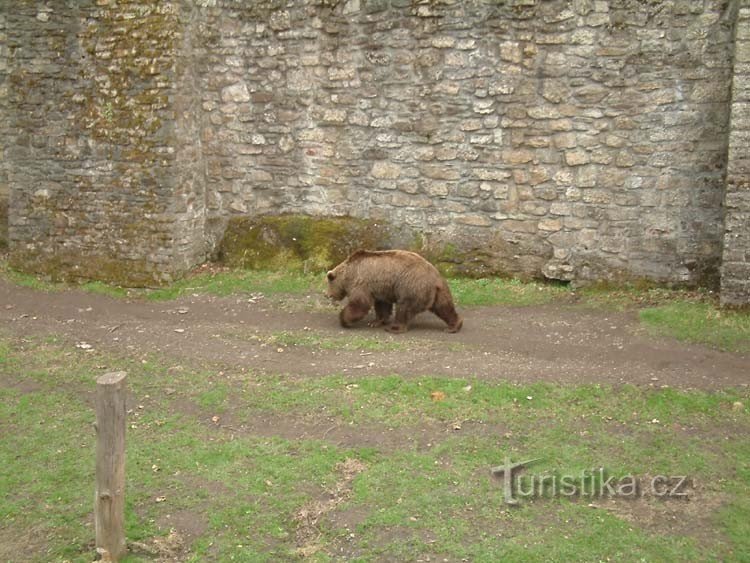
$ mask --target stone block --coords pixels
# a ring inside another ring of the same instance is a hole
[[[543,231],[552,232],[559,231],[563,227],[562,220],[558,219],[546,219],[539,221],[538,226],[539,230]]]
[[[535,156],[533,151],[520,149],[522,150],[511,150],[503,151],[503,161],[512,164],[525,164],[533,161]]]
[[[577,134],[570,132],[565,133],[561,133],[553,135],[553,143],[556,148],[561,149],[571,149],[577,147]]]
[[[249,181],[256,184],[262,184],[271,183],[273,180],[273,176],[268,172],[264,170],[257,169],[251,170],[246,173],[245,178]]]
[[[512,175],[510,171],[505,170],[497,168],[489,169],[491,168],[477,168],[472,170],[473,175],[477,178],[481,180],[487,180],[504,181],[509,179]]]
[[[436,48],[443,49],[448,49],[453,47],[456,45],[456,41],[454,37],[448,36],[440,36],[431,38],[431,45]]]
[[[474,226],[485,227],[489,226],[493,224],[491,220],[485,215],[481,214],[467,214],[456,216],[454,220],[460,224]]]
[[[568,166],[580,166],[589,163],[591,159],[588,153],[582,150],[574,150],[565,152],[565,161]]]
[[[567,203],[556,202],[551,204],[549,211],[551,215],[566,216],[571,215],[571,205]]]
[[[370,174],[374,177],[380,179],[396,179],[400,177],[402,171],[401,166],[387,162],[377,162],[373,164]]]
[[[509,220],[502,221],[500,225],[504,229],[514,233],[527,233],[531,234],[537,232],[537,222],[532,220],[519,220],[507,219]]]
[[[421,165],[419,168],[422,175],[428,178],[436,180],[457,180],[462,176],[458,169],[449,166],[427,165]]]
[[[251,99],[249,91],[246,82],[239,82],[224,88],[221,93],[221,98],[223,102],[240,103],[249,102]]]
[[[438,197],[442,198],[448,195],[450,188],[449,189],[450,184],[443,182],[428,181],[423,184],[423,188],[426,194],[432,197]]]

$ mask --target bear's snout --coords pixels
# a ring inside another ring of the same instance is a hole
[[[327,297],[333,301],[337,302],[342,300],[346,297],[345,292],[341,291],[337,291],[329,285],[329,286],[326,292]]]

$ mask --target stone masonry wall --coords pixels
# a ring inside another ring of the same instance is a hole
[[[7,46],[6,15],[4,11],[0,11],[0,139],[7,139],[10,133],[8,129],[9,122],[7,118],[8,114],[8,57]],[[6,144],[0,141],[0,249],[4,249],[7,243],[7,222],[8,202],[10,190],[8,179],[8,172],[3,148]]]
[[[725,205],[726,209],[725,226],[726,230],[721,282],[721,299],[723,304],[733,306],[750,305],[750,0],[742,0],[736,27],[736,42],[734,66],[735,70],[732,94],[731,124],[729,140],[729,156],[727,176]]]
[[[184,41],[178,11],[174,5],[140,0],[113,2],[99,0],[78,3],[18,2],[4,12],[7,38],[9,135],[5,151],[11,187],[9,233],[12,262],[24,268],[61,277],[110,279],[130,283],[150,283],[171,277],[206,256],[200,252],[203,225],[182,218],[192,212],[190,195],[183,193],[203,186],[194,164],[198,133],[189,123],[198,117],[183,120],[176,110],[183,107],[176,85],[185,83],[177,63]],[[187,134],[192,141],[176,143],[176,134]]]
[[[0,184],[7,178],[11,194],[9,238],[14,262],[25,269],[146,282],[175,276],[204,259],[219,241],[230,216],[293,212],[311,215],[349,215],[387,221],[449,257],[478,264],[474,271],[576,280],[647,278],[666,282],[715,285],[726,241],[724,274],[746,282],[747,256],[733,251],[746,240],[746,208],[738,187],[747,177],[739,156],[747,122],[738,88],[743,85],[743,30],[738,31],[727,225],[731,231],[724,237],[724,207],[736,19],[748,0],[464,0],[171,0],[87,0],[77,3],[24,0],[0,11],[0,128],[6,127]]]
[[[637,277],[692,283],[716,281],[722,246],[722,209],[731,77],[732,3],[718,1],[637,2],[630,0],[412,2],[407,0],[350,0],[346,2],[244,2],[213,0],[196,12],[198,34],[193,40],[205,116],[204,143],[209,217],[287,211],[314,214],[343,214],[387,219],[466,251],[493,271],[568,279]]]

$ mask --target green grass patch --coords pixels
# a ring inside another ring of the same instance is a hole
[[[10,267],[6,260],[0,261],[0,276],[10,282],[19,286],[34,289],[40,291],[54,291],[60,289],[63,285],[45,281],[37,276],[20,272]]]
[[[192,274],[167,286],[157,289],[126,288],[98,281],[92,281],[80,284],[71,284],[46,281],[41,277],[16,271],[9,267],[5,262],[0,269],[0,276],[14,284],[42,291],[59,291],[76,288],[92,293],[100,294],[121,298],[141,295],[151,300],[158,301],[175,299],[183,295],[198,294],[208,294],[220,296],[255,293],[296,295],[312,292],[322,293],[325,289],[325,273],[308,274],[302,272],[286,271],[230,270]]]
[[[710,291],[702,289],[694,290],[665,288],[647,282],[637,283],[611,284],[605,282],[577,289],[575,293],[578,302],[586,306],[598,309],[622,311],[663,305],[674,302],[706,302],[715,301],[717,296]]]
[[[294,552],[294,511],[312,499],[313,492],[335,480],[335,467],[348,453],[313,441],[294,442],[278,439],[235,438],[204,438],[203,429],[189,420],[172,417],[165,422],[160,414],[146,412],[131,422],[128,432],[126,534],[130,543],[149,541],[170,531],[156,526],[155,521],[172,512],[195,513],[194,519],[205,523],[208,548],[203,551],[197,544],[196,555],[219,559],[268,560],[288,559]],[[0,460],[4,469],[0,476],[0,521],[5,529],[14,529],[19,545],[0,547],[0,554],[10,559],[24,549],[24,556],[39,561],[63,560],[91,561],[93,530],[87,523],[91,513],[94,469],[93,413],[82,397],[64,393],[23,394],[0,388],[0,418],[12,421],[11,431],[0,447]],[[137,551],[129,560],[139,560]]]
[[[398,375],[370,377],[360,377],[338,375],[299,381],[281,377],[265,377],[246,382],[247,404],[258,409],[267,408],[274,411],[304,410],[315,404],[324,406],[329,414],[339,416],[345,423],[386,423],[393,427],[414,425],[420,422],[449,423],[458,419],[487,423],[501,419],[505,422],[525,424],[542,413],[559,421],[569,421],[571,425],[582,415],[588,417],[587,424],[629,424],[645,426],[705,421],[733,415],[733,404],[745,401],[749,395],[738,391],[706,393],[696,391],[687,393],[668,388],[645,391],[638,387],[628,385],[617,387],[597,385],[562,386],[550,383],[518,384],[437,377],[406,378]]]
[[[49,281],[40,276],[24,273],[10,268],[7,263],[3,261],[0,265],[0,276],[6,280],[19,286],[46,292],[62,291],[67,289],[76,288],[91,293],[107,295],[112,297],[121,298],[128,297],[130,294],[128,289],[98,281],[92,281],[79,284],[73,284]]]
[[[750,537],[750,499],[748,499],[747,491],[750,484],[747,484],[739,494],[728,506],[722,508],[717,516],[717,519],[723,529],[730,539],[732,547],[729,553],[728,559],[735,561],[750,561],[750,541],[746,538]]]
[[[448,281],[456,303],[462,306],[476,306],[499,305],[521,306],[538,305],[547,303],[570,294],[569,289],[563,286],[533,282],[524,282],[514,279],[489,278],[479,279],[454,278]]]
[[[375,552],[364,560],[392,559],[399,560],[415,560],[428,555],[438,560],[517,561],[600,561],[604,560],[635,561],[662,561],[703,559],[709,556],[696,539],[675,536],[671,537],[652,533],[604,511],[594,511],[584,502],[574,503],[567,500],[546,500],[527,503],[511,510],[504,503],[500,486],[475,469],[477,464],[494,463],[490,451],[475,450],[463,459],[446,458],[445,451],[402,454],[388,463],[376,464],[355,482],[355,495],[351,505],[366,510],[367,516],[355,531],[359,542]]]
[[[146,295],[148,299],[157,301],[174,299],[186,294],[201,293],[223,296],[234,294],[262,293],[267,294],[302,294],[310,292],[324,292],[324,275],[316,275],[293,272],[270,271],[232,270],[223,272],[197,274],[183,279],[165,288],[147,291]]]
[[[199,394],[197,401],[198,405],[204,410],[216,412],[222,412],[225,408],[226,402],[231,390],[226,384],[218,384]]]
[[[114,367],[128,371],[129,401],[126,522],[129,541],[149,545],[183,521],[197,522],[192,542],[181,556],[189,560],[281,561],[299,559],[301,547],[318,562],[340,557],[363,561],[394,560],[616,560],[620,561],[741,560],[750,552],[749,470],[750,393],[747,389],[710,392],[600,385],[518,384],[469,378],[335,375],[309,379],[170,365],[158,358],[116,357],[70,349],[51,337],[14,339],[0,336],[0,434],[0,559],[14,560],[19,552],[32,561],[91,560],[91,513],[94,463],[93,398],[96,375]],[[540,458],[528,471],[541,475],[574,475],[603,466],[612,475],[688,475],[701,485],[692,501],[621,501],[605,510],[588,507],[601,499],[536,498],[523,500],[517,508],[504,504],[502,485],[488,473],[508,455],[513,460]],[[360,460],[362,471],[345,479],[339,464],[346,459]],[[698,518],[694,525],[681,527],[671,524]],[[153,559],[136,551],[129,560]],[[660,526],[665,507],[670,521]],[[312,511],[315,518],[299,518]]]
[[[709,303],[695,302],[675,302],[658,307],[641,310],[639,314],[641,321],[656,334],[666,335],[685,341],[707,344],[721,349],[738,352],[750,352],[750,313],[745,312],[721,310]]]
[[[84,291],[116,298],[125,298],[131,295],[128,289],[98,281],[91,281],[77,286]]]
[[[89,430],[93,421],[93,414],[65,393],[26,393],[0,387],[0,423],[3,439],[0,445],[0,461],[4,470],[0,473],[0,528],[12,527],[19,541],[38,546],[37,560],[44,560],[44,544],[40,545],[40,537],[56,544],[50,553],[59,558],[65,558],[81,550],[90,537],[84,520],[91,511],[91,494],[82,495],[82,491],[93,491],[93,470],[86,461],[93,458],[93,436]],[[0,555],[10,560],[22,551],[5,553],[0,546]]]

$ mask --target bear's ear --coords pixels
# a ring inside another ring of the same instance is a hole
[[[335,278],[334,272],[330,271],[327,273],[327,277],[328,281],[333,281]]]

